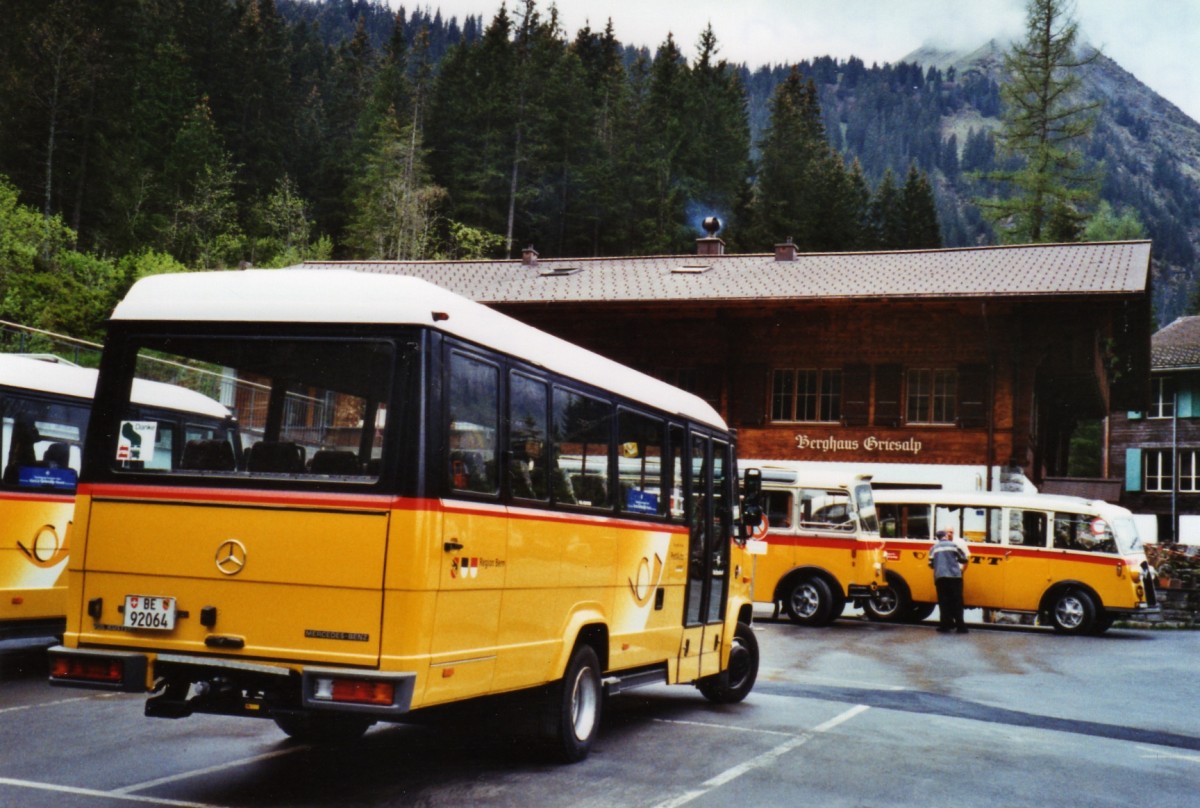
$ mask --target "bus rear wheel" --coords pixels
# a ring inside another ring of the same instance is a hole
[[[1055,631],[1068,634],[1085,634],[1090,632],[1096,619],[1096,605],[1092,597],[1086,592],[1079,589],[1067,589],[1054,598],[1051,609],[1051,619]]]
[[[700,679],[697,683],[697,687],[705,698],[715,703],[724,704],[736,703],[742,701],[752,689],[756,680],[759,663],[759,650],[756,637],[749,625],[739,622],[735,630],[728,667],[719,674]]]
[[[793,584],[786,594],[784,605],[789,618],[797,624],[812,626],[826,626],[835,618],[832,591],[827,583],[819,577],[801,578]]]
[[[601,718],[603,697],[599,662],[595,650],[585,643],[580,643],[573,652],[563,677],[550,691],[546,726],[551,755],[565,763],[579,762],[587,757],[598,733]]]
[[[901,582],[890,579],[888,585],[874,590],[871,596],[863,604],[863,611],[870,620],[886,622],[895,622],[905,620],[911,613],[913,608],[911,598],[905,585]]]

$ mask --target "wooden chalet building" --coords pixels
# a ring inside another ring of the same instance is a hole
[[[1156,525],[1142,527],[1142,534],[1153,539],[1156,527],[1158,541],[1200,544],[1200,316],[1180,317],[1153,335],[1151,343],[1150,393],[1148,405],[1134,410],[1114,412],[1111,418],[1109,451],[1112,473],[1125,481],[1120,503],[1137,513],[1149,515]]]
[[[866,253],[801,254],[788,242],[771,254],[727,254],[719,237],[700,238],[696,255],[543,260],[529,247],[520,260],[445,262],[320,262],[306,265],[418,276],[703,396],[738,430],[742,460],[821,461],[873,473],[877,484],[922,484],[987,490],[1038,484],[1046,477],[1065,474],[1067,444],[1077,421],[1142,406],[1149,361],[1149,241]]]

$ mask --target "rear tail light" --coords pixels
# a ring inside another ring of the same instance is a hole
[[[52,680],[63,680],[120,685],[124,682],[125,668],[123,660],[99,658],[54,656],[51,660],[50,676]]]
[[[382,706],[391,706],[395,700],[395,686],[392,682],[325,677],[319,677],[314,680],[312,695],[313,700],[333,703],[364,704]]]

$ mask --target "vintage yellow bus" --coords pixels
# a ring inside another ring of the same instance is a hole
[[[70,521],[97,372],[50,356],[0,354],[0,458],[4,467],[0,482],[0,645],[9,646],[34,642],[47,644],[64,631],[66,608],[67,527]],[[140,418],[158,424],[157,456],[164,463],[190,438],[200,436],[230,440],[231,451],[237,448],[236,427],[227,409],[214,400],[193,391],[153,381],[137,379],[133,399]]]
[[[916,611],[922,617],[931,613],[937,598],[927,556],[935,531],[949,527],[968,542],[972,557],[964,573],[964,600],[966,607],[1036,614],[1040,623],[1063,633],[1100,634],[1122,615],[1147,620],[1158,613],[1152,576],[1132,514],[1126,509],[1101,501],[1055,495],[988,492],[953,492],[938,490],[877,490],[876,505],[884,538],[888,584],[868,603],[867,616],[881,620],[905,619]]]
[[[182,274],[149,278],[134,285],[111,319],[79,496],[70,578],[71,604],[63,645],[51,650],[51,684],[149,692],[146,715],[178,718],[194,713],[271,718],[292,737],[315,741],[354,738],[376,721],[402,720],[415,710],[489,695],[519,692],[535,699],[539,733],[559,760],[579,761],[594,744],[605,694],[653,683],[693,684],[713,702],[739,702],[753,687],[758,665],[732,433],[705,401],[421,280],[339,270],[288,270]],[[129,405],[129,382],[150,357],[180,366],[202,366],[271,392],[266,401],[235,401],[234,414],[254,441],[242,462],[198,444],[195,463],[150,469],[137,455],[153,431]]]
[[[801,468],[754,462],[761,472],[763,509],[767,523],[767,554],[757,556],[754,572],[754,600],[780,606],[794,623],[811,626],[825,626],[841,616],[848,603],[864,605],[877,588],[885,585],[882,550],[869,476],[821,470],[816,463]]]

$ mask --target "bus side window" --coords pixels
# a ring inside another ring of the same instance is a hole
[[[1007,544],[1037,547],[1045,547],[1047,521],[1045,512],[1022,510],[1010,510],[1008,520],[1009,527],[1007,539]]]
[[[790,528],[792,521],[792,510],[793,498],[791,492],[777,491],[763,491],[765,509],[768,519],[769,528]]]
[[[495,494],[498,490],[497,449],[498,431],[499,369],[494,365],[454,352],[450,360],[449,409],[448,413],[450,446],[448,474],[452,488],[469,492]]]

